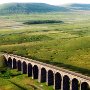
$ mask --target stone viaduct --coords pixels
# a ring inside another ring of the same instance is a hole
[[[61,68],[51,65],[47,64],[34,60],[19,56],[11,54],[3,54],[6,59],[6,60],[8,67],[12,68],[13,69],[17,69],[17,70],[22,72],[23,74],[27,74],[29,78],[31,75],[32,79],[38,79],[38,82],[43,83],[41,82],[46,82],[46,83],[48,86],[53,85],[53,88],[56,90],[90,90],[90,77],[82,75],[82,74],[77,73]]]

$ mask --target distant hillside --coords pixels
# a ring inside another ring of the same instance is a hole
[[[73,4],[67,5],[63,6],[65,5],[61,6],[56,6],[43,3],[6,3],[8,4],[4,4],[0,5],[0,15],[2,15],[6,14],[4,15],[9,14],[22,14],[26,13],[24,14],[35,13],[39,13],[54,12],[63,12],[77,10],[90,10],[90,4]]]
[[[38,13],[47,12],[52,12],[63,11],[67,11],[69,10],[64,7],[61,7],[47,4],[43,3],[7,3],[9,4],[4,4],[0,5],[0,14],[14,14],[25,13],[29,14],[27,13],[35,13],[40,12]]]
[[[70,4],[72,5],[67,5],[68,9],[77,10],[90,10],[90,4]]]

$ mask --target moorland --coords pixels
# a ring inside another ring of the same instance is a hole
[[[6,53],[14,54],[30,58],[46,63],[54,65],[67,69],[72,70],[72,71],[81,73],[85,75],[90,76],[90,11],[75,11],[73,12],[55,12],[41,13],[21,14],[1,15],[0,16],[0,52],[3,53],[3,52]],[[52,87],[48,87],[44,84],[46,83],[40,84],[36,81],[38,80],[33,81],[31,78],[28,79],[27,75],[23,75],[15,70],[11,70],[7,68],[7,70],[5,67],[5,73],[0,73],[0,90],[12,90],[13,87],[14,89],[15,90],[30,90],[30,88],[36,90],[40,90],[42,88],[46,90],[45,88],[48,88],[48,90],[52,90]],[[0,61],[2,62],[2,55]],[[20,83],[23,82],[22,84]]]

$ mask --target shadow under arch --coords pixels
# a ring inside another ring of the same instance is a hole
[[[39,66],[35,65],[33,67],[33,79],[38,79],[38,71],[39,73],[38,67]]]
[[[22,66],[22,72],[23,74],[27,74],[27,65],[25,61],[23,61]]]
[[[70,79],[66,74],[63,78],[63,90],[70,90]]]
[[[12,60],[10,56],[8,59],[8,63],[7,64],[9,68],[12,68]]]
[[[72,90],[79,90],[79,81],[75,78],[73,79],[72,80]]]
[[[60,73],[58,71],[55,75],[55,90],[61,89],[61,84],[62,78]]]
[[[46,82],[46,73],[47,73],[45,68],[41,68],[41,82]]]
[[[87,82],[83,82],[81,85],[81,90],[90,90],[89,85]]]
[[[17,63],[15,57],[13,60],[13,69],[16,69],[17,67]]]
[[[54,75],[52,70],[49,70],[48,73],[48,83],[47,81],[48,85],[48,86],[53,85],[54,85]]]
[[[18,71],[21,71],[21,61],[19,59],[17,62],[17,67]]]
[[[32,64],[30,63],[28,63],[28,77],[32,76]]]

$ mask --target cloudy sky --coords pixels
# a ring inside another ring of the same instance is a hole
[[[77,3],[83,3],[90,4],[90,0],[0,0],[0,4],[6,3],[17,2],[27,2],[40,3],[47,3],[53,5],[60,5],[64,4]]]

